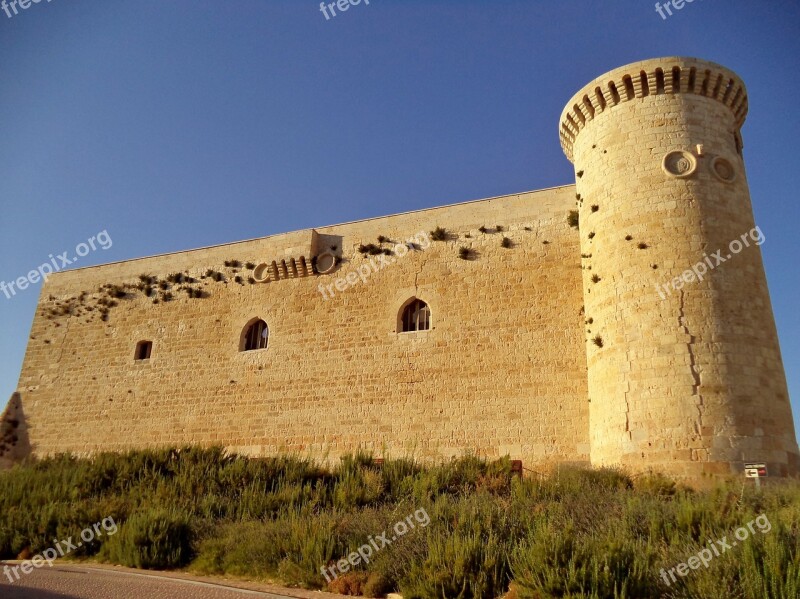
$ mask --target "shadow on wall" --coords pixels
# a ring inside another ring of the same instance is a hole
[[[21,395],[16,391],[11,397],[5,410],[0,418],[0,468],[8,468],[16,462],[20,461],[29,455],[31,450],[26,424],[22,408]]]

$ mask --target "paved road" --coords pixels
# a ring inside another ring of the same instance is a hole
[[[5,599],[256,599],[287,599],[281,595],[229,588],[206,583],[180,580],[154,576],[88,568],[56,566],[52,568],[46,567],[23,576],[12,584],[4,575],[0,574],[0,598]]]

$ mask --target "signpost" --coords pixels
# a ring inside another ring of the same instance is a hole
[[[745,478],[755,478],[755,487],[760,490],[760,478],[768,476],[766,463],[745,463],[744,466]]]

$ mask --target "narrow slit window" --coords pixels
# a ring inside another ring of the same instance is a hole
[[[135,360],[138,361],[150,359],[152,350],[152,345],[153,345],[151,341],[141,341],[137,343],[135,351]]]

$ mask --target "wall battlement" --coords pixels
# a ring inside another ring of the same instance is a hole
[[[736,74],[716,63],[689,58],[672,57],[643,61],[615,69],[584,86],[567,104],[560,118],[560,137],[563,151],[569,159],[573,161],[573,145],[577,136],[586,125],[600,115],[623,103],[653,95],[696,94],[719,102],[728,107],[734,115],[737,129],[743,125],[748,111],[747,93],[744,84]]]

